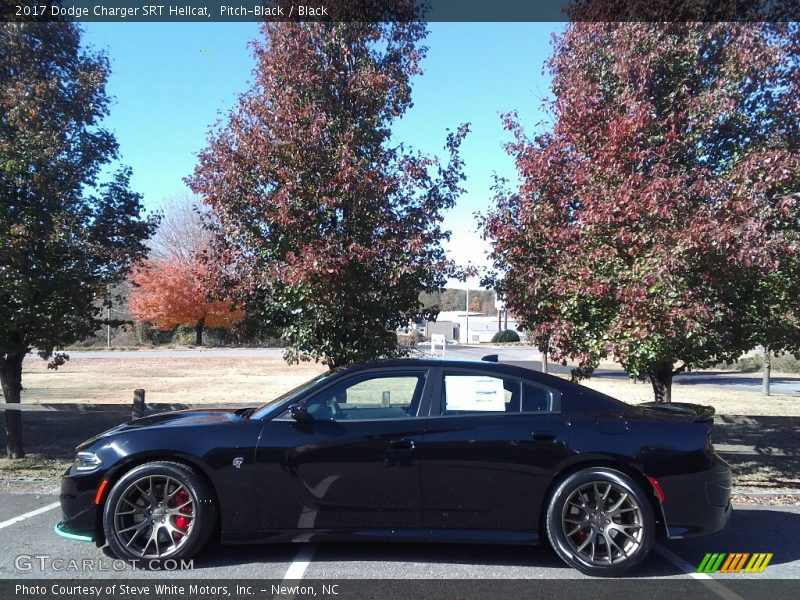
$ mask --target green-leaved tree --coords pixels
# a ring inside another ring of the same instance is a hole
[[[414,2],[393,2],[394,10],[406,9],[405,19],[385,22],[264,23],[263,40],[254,44],[257,63],[254,88],[245,95],[222,129],[212,135],[189,185],[206,200],[217,226],[217,259],[225,265],[223,286],[234,292],[247,312],[283,332],[289,360],[316,359],[333,366],[398,354],[395,329],[436,313],[420,306],[419,293],[440,289],[449,271],[441,243],[449,235],[442,229],[442,211],[453,206],[463,175],[457,148],[466,132],[465,125],[447,137],[447,164],[411,151],[391,139],[391,125],[411,106],[411,78],[420,73],[425,24],[407,20],[415,14]]]
[[[516,159],[522,185],[512,194],[499,192],[496,207],[485,221],[486,234],[494,241],[493,258],[500,276],[494,282],[533,339],[556,358],[578,360],[581,375],[591,371],[603,358],[613,357],[631,374],[650,378],[656,401],[669,401],[673,375],[735,358],[758,344],[796,352],[800,346],[800,312],[798,308],[798,261],[800,242],[800,28],[796,23],[653,23],[582,22],[570,24],[555,40],[554,54],[548,64],[553,79],[552,130],[531,140],[513,114],[505,122],[517,139],[508,149]]]
[[[95,332],[101,324],[102,303],[109,299],[109,287],[124,280],[133,262],[146,256],[145,241],[155,229],[155,218],[143,218],[140,197],[129,189],[129,170],[122,169],[107,181],[100,181],[100,169],[118,156],[116,138],[99,124],[108,113],[109,99],[105,90],[109,67],[105,56],[84,51],[80,45],[80,28],[72,23],[0,23],[0,379],[6,403],[20,403],[23,359],[33,350],[57,368],[67,357],[58,350]],[[20,411],[5,411],[8,457],[24,457]]]

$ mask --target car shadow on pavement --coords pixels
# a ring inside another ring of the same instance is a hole
[[[735,508],[727,525],[722,531],[713,535],[683,540],[673,540],[664,543],[665,547],[677,553],[692,565],[699,565],[706,553],[712,552],[737,553],[774,553],[770,564],[776,565],[800,561],[800,539],[795,533],[800,530],[800,513],[772,508]]]
[[[549,577],[583,577],[558,558],[548,544],[533,547],[483,544],[428,544],[367,542],[327,543],[317,544],[312,560],[316,568],[343,577],[361,577],[400,578],[412,575],[416,578],[441,577],[443,564],[481,568],[477,571],[464,571],[487,576],[483,567],[490,567],[490,576],[500,578],[541,576],[542,570],[557,570]],[[693,566],[699,565],[707,552],[766,552],[775,554],[770,564],[779,565],[800,560],[800,542],[793,532],[800,530],[800,514],[772,508],[739,509],[734,511],[726,528],[714,535],[682,540],[656,540]],[[294,560],[301,548],[301,544],[223,545],[212,543],[195,558],[194,571],[252,564],[255,577],[281,577],[284,569]],[[625,578],[667,577],[685,574],[654,551],[643,564]],[[384,563],[377,571],[364,564]]]
[[[377,578],[388,579],[410,577],[417,578],[459,577],[490,577],[497,578],[542,577],[543,572],[556,571],[548,574],[549,578],[585,577],[561,561],[548,544],[537,546],[521,546],[463,543],[465,544],[360,542],[342,543],[327,542],[318,544],[312,558],[314,569],[305,576],[314,578],[314,571],[321,570],[328,576],[351,578]],[[197,555],[194,564],[194,571],[210,570],[246,564],[264,564],[289,566],[301,549],[301,544],[277,544],[224,546],[214,544]],[[654,551],[647,560],[628,577],[646,578],[680,575],[680,570],[661,559]]]

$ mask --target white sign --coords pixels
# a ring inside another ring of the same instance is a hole
[[[442,356],[446,355],[445,354],[446,346],[446,339],[444,334],[431,334],[431,355],[435,354],[435,350],[437,345],[441,345],[442,351]]]
[[[505,392],[502,379],[484,376],[445,376],[446,396],[446,411],[478,411],[505,412]]]
[[[501,311],[505,310],[505,301],[501,299],[497,293],[495,293],[495,306],[496,310]]]

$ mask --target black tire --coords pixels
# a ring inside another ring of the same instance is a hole
[[[120,559],[135,560],[140,569],[160,565],[166,560],[190,559],[205,545],[215,527],[217,511],[212,491],[205,479],[199,476],[193,468],[181,463],[158,461],[141,464],[123,475],[114,485],[105,503],[103,511],[103,529],[111,552]]]
[[[641,564],[651,550],[655,536],[655,520],[651,503],[639,485],[627,474],[608,468],[590,468],[572,474],[559,483],[551,496],[547,509],[546,522],[547,536],[556,553],[569,565],[588,575],[614,577],[623,575]]]

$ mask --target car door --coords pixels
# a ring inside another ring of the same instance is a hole
[[[425,526],[432,529],[447,528],[475,530],[537,531],[539,511],[553,469],[568,457],[567,426],[560,412],[560,392],[545,385],[492,371],[451,368],[442,368],[433,391],[431,415],[425,437],[419,448],[423,467],[423,502]]]
[[[432,378],[427,368],[362,371],[339,379],[301,402],[310,419],[304,423],[294,420],[288,411],[265,424],[256,453],[256,475],[262,529],[380,529],[419,528],[422,522],[421,501],[421,470],[415,445],[423,433],[427,414]]]

